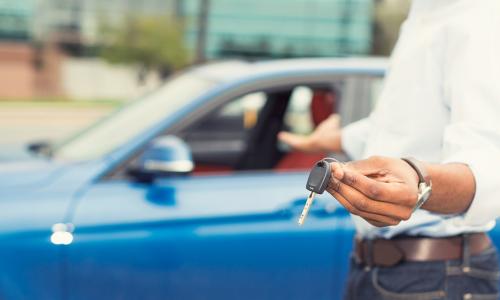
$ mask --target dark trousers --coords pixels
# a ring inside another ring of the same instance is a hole
[[[492,247],[477,255],[469,256],[466,250],[462,259],[458,260],[423,262],[404,262],[392,267],[374,267],[370,268],[357,263],[351,258],[351,267],[346,288],[344,299],[349,300],[376,300],[380,299],[393,300],[414,300],[449,299],[453,300],[464,299],[476,299],[487,300],[500,299],[498,289],[500,274],[496,248]]]

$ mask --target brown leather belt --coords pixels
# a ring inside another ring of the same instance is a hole
[[[389,239],[362,240],[358,238],[355,239],[354,254],[356,261],[361,264],[369,266],[383,266],[381,267],[393,266],[403,261],[432,261],[460,259],[464,251],[463,245],[467,240],[468,250],[470,255],[476,255],[490,247],[492,243],[487,234],[483,233],[474,233],[470,234],[443,238],[415,237],[401,237]]]

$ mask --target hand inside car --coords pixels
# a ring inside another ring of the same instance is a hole
[[[340,116],[336,114],[332,115],[320,124],[317,127],[312,134],[305,136],[294,134],[287,132],[279,132],[278,138],[283,142],[289,145],[296,150],[307,152],[341,152],[340,133]]]
[[[418,191],[418,175],[406,162],[398,158],[394,158],[374,156],[364,160],[355,161],[344,164],[338,163],[333,163],[331,181],[327,191],[339,201],[350,212],[363,218],[371,224],[379,227],[397,225],[403,220],[409,219],[416,204]]]

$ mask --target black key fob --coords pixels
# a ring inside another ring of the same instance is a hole
[[[310,172],[306,185],[306,189],[317,194],[322,194],[327,188],[330,181],[331,175],[331,168],[329,160],[331,161],[333,159],[324,159],[317,162]]]

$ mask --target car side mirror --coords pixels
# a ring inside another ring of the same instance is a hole
[[[179,175],[187,175],[194,169],[194,165],[189,147],[184,141],[177,137],[172,135],[160,137],[154,140],[149,144],[141,156],[139,157],[138,162],[135,167],[129,169],[128,173],[140,181],[145,181],[150,182],[157,178]]]

